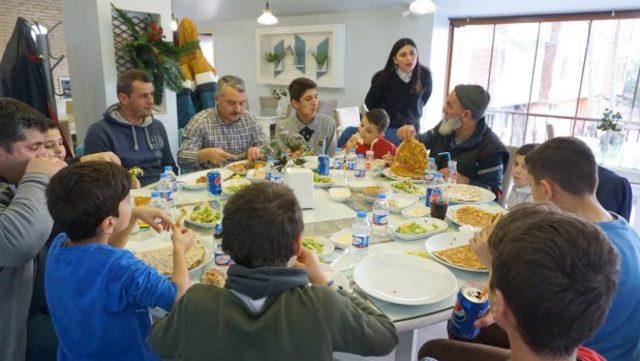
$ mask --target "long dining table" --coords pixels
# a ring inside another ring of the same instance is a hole
[[[420,347],[417,343],[418,330],[448,320],[451,314],[457,292],[437,303],[419,306],[408,306],[386,302],[367,295],[360,291],[356,293],[389,317],[396,327],[399,343],[395,351],[395,360],[415,360]],[[371,204],[366,201],[361,193],[353,192],[352,197],[345,202],[334,202],[326,189],[322,188],[314,188],[314,208],[302,210],[305,229],[303,235],[329,237],[339,231],[350,228],[355,219],[357,210],[366,210],[371,218]],[[390,237],[373,237],[369,253],[384,253],[386,257],[391,257],[395,254],[419,254],[428,257],[425,251],[425,242],[427,238],[411,241],[396,240]],[[174,203],[176,207],[190,206],[202,202],[212,202],[222,206],[226,200],[224,196],[213,195],[204,188],[200,189],[182,190],[177,192]],[[353,271],[354,261],[349,251],[336,248],[333,254],[323,258],[324,262],[330,265],[333,270],[342,272],[350,282],[350,286],[358,290],[351,278]],[[469,281],[484,283],[488,282],[488,273],[470,272],[448,267],[457,279],[457,289]],[[214,248],[217,241],[212,237],[212,230],[195,227],[190,227],[197,233],[201,240],[214,243],[210,246]],[[378,174],[368,179],[383,184],[393,181]],[[408,218],[398,213],[390,213],[389,223]],[[143,239],[150,232],[141,232],[132,236],[133,239]],[[337,354],[335,357],[342,360],[357,359],[350,356]],[[455,231],[457,226],[449,221],[449,231]],[[199,274],[192,274],[192,281],[199,282]],[[155,183],[144,188],[154,189]],[[207,261],[212,263],[213,259]]]

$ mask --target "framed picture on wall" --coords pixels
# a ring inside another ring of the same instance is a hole
[[[59,89],[63,99],[71,99],[72,97],[70,79],[69,77],[59,77]]]

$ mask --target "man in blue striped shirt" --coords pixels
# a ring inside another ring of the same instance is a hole
[[[488,188],[499,197],[502,193],[502,183],[505,170],[509,160],[509,154],[497,135],[487,126],[484,115],[490,100],[490,95],[480,85],[458,85],[449,95],[443,110],[443,119],[435,128],[417,136],[418,140],[423,143],[432,155],[444,152],[448,152],[453,160],[457,161],[458,183],[467,184]],[[398,137],[403,140],[416,136],[414,126],[404,126],[398,129]],[[449,171],[445,168],[440,170],[447,179]]]

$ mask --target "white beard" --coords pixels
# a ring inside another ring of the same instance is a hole
[[[438,129],[438,133],[443,136],[448,136],[461,127],[461,121],[459,117],[456,118],[444,119],[443,119]]]

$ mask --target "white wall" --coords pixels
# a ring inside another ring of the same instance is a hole
[[[441,53],[432,54],[431,47],[433,32],[433,15],[401,17],[402,7],[394,7],[390,9],[289,17],[280,17],[278,26],[313,25],[335,23],[346,24],[345,87],[340,89],[320,88],[320,99],[338,99],[338,107],[362,105],[370,84],[371,78],[375,72],[383,68],[392,46],[395,41],[403,37],[411,37],[417,44],[420,54],[420,59],[423,64],[429,65],[429,59],[441,57],[446,63],[446,49]],[[216,67],[219,75],[232,74],[239,76],[247,82],[249,102],[252,110],[259,110],[259,96],[266,95],[270,87],[256,83],[255,64],[255,29],[259,27],[254,19],[213,23],[197,23],[199,32],[213,32],[215,40]],[[428,104],[437,103],[437,109],[441,108],[442,98],[432,97]],[[442,87],[443,81],[434,84],[434,88]],[[433,118],[432,114],[425,114],[426,118]],[[434,116],[439,119],[440,111]]]
[[[76,129],[79,143],[83,143],[85,135],[90,125],[100,119],[107,106],[117,102],[116,87],[117,75],[115,61],[110,3],[125,10],[160,14],[161,26],[165,29],[170,29],[171,15],[171,0],[63,0],[63,18],[67,43],[71,83],[73,95]],[[167,131],[170,144],[175,156],[178,147],[176,94],[166,89],[163,107],[163,114],[154,114],[164,125]],[[172,32],[165,30],[165,40],[172,41]]]
[[[433,90],[431,98],[424,111],[422,121],[422,130],[431,129],[438,123],[441,118],[443,104],[447,94],[445,94],[447,62],[447,57],[449,34],[449,19],[447,15],[441,11],[437,11],[433,17],[433,28],[431,41],[430,56],[428,63],[432,73],[433,83]]]

